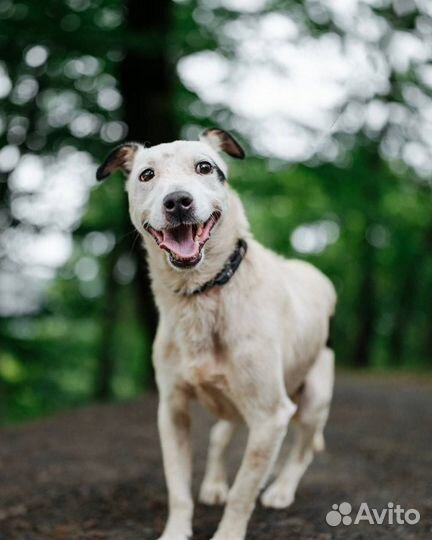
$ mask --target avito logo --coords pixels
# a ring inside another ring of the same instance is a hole
[[[400,504],[395,505],[393,502],[389,502],[385,508],[380,509],[370,508],[366,502],[362,502],[355,516],[352,515],[352,505],[348,502],[343,502],[339,504],[332,504],[332,510],[327,513],[326,518],[327,524],[333,527],[341,525],[348,526],[366,522],[372,525],[378,525],[387,524],[391,525],[395,524],[404,525],[402,524],[415,525],[420,521],[420,514],[418,510],[414,509],[409,509],[405,510]]]

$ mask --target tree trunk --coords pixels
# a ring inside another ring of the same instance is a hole
[[[360,251],[360,271],[361,279],[359,288],[357,310],[359,321],[357,336],[353,351],[353,359],[356,367],[368,367],[370,363],[375,328],[378,315],[376,272],[376,248],[372,245],[367,237],[369,228],[380,221],[380,185],[381,161],[376,148],[367,146],[360,155],[361,159],[367,165],[363,172],[364,195],[365,223]]]
[[[106,401],[110,399],[112,395],[112,385],[115,367],[115,331],[117,324],[120,305],[120,286],[114,277],[114,269],[119,256],[120,246],[118,244],[108,256],[106,272],[104,305],[102,319],[100,342],[100,349],[96,369],[94,387],[94,398],[101,401]]]
[[[128,136],[129,140],[146,141],[156,144],[172,140],[177,134],[174,118],[173,95],[173,88],[175,67],[170,60],[168,48],[168,40],[171,24],[172,1],[168,0],[160,0],[156,3],[139,0],[128,0],[126,4],[128,12],[127,19],[128,32],[132,33],[136,36],[145,35],[154,36],[154,45],[150,48],[146,47],[141,49],[136,48],[127,50],[121,66],[120,81],[123,98],[124,118],[128,128]]]
[[[392,366],[402,366],[404,358],[404,350],[405,338],[409,325],[412,312],[413,304],[416,298],[416,293],[418,282],[419,272],[421,265],[421,260],[412,257],[409,261],[410,262],[405,271],[405,276],[398,285],[400,290],[400,295],[395,310],[394,320],[389,339],[389,358]]]
[[[374,258],[373,247],[368,244],[366,237],[365,239],[363,263],[361,267],[362,277],[359,292],[358,312],[359,318],[359,327],[353,355],[354,364],[358,367],[368,367],[370,363],[370,356],[376,319],[375,304]]]
[[[425,338],[425,357],[428,362],[428,366],[430,366],[432,362],[432,307],[429,301],[429,321]],[[426,253],[430,253],[432,249],[432,228],[429,229],[426,235]]]

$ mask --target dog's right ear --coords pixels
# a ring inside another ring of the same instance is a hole
[[[125,174],[129,174],[131,170],[133,161],[135,154],[139,147],[137,143],[128,142],[118,146],[108,155],[104,161],[98,168],[96,172],[96,179],[100,181],[111,175],[114,171],[121,170]]]
[[[229,133],[221,129],[212,127],[205,130],[198,136],[200,140],[207,143],[217,151],[222,151],[234,158],[239,159],[245,159],[245,153],[243,149],[236,139]]]

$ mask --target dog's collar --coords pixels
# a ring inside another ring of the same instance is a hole
[[[243,239],[239,239],[234,250],[225,263],[221,271],[213,278],[191,292],[184,295],[189,296],[193,296],[207,291],[216,285],[221,286],[227,284],[239,267],[247,251],[247,242]]]

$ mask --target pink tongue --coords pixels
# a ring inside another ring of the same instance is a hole
[[[192,225],[181,225],[173,229],[168,229],[163,231],[163,239],[160,245],[161,248],[165,247],[171,251],[177,256],[181,258],[190,258],[198,254],[199,245],[194,242],[193,235]]]

